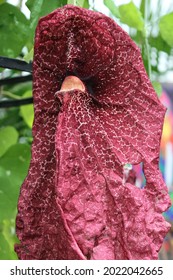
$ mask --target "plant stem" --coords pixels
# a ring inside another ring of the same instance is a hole
[[[22,98],[21,97],[14,94],[10,92],[6,91],[2,91],[2,95],[5,96],[10,97],[10,98],[18,100]]]

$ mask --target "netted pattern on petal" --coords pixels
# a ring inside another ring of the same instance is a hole
[[[20,259],[157,259],[159,250],[169,227],[162,214],[170,205],[169,196],[158,166],[160,141],[165,110],[157,97],[144,69],[139,49],[125,32],[111,19],[102,14],[73,6],[67,5],[40,19],[36,32],[33,71],[34,78],[33,83],[35,118],[33,129],[32,159],[27,177],[22,185],[19,200],[16,226],[20,244],[16,245],[15,249]],[[131,170],[128,176],[124,177],[124,165],[129,164],[138,164],[143,161],[146,180],[146,185],[144,189],[138,189],[134,184],[135,176]],[[67,75],[73,75],[82,80],[85,85],[86,90],[59,91],[62,83]]]

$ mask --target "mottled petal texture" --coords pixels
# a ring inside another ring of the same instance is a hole
[[[161,214],[170,206],[168,192],[158,167],[160,142],[165,109],[158,99],[145,71],[142,61],[140,51],[128,35],[111,19],[102,14],[73,6],[67,5],[40,19],[36,32],[35,43],[33,82],[35,117],[33,131],[32,158],[28,174],[21,188],[18,206],[18,213],[16,223],[17,233],[20,243],[14,247],[20,259],[156,259],[164,238],[170,227]],[[124,165],[128,163],[134,165],[143,162],[146,185],[144,189],[139,189],[134,185],[135,177],[133,172],[125,174]],[[64,91],[60,91],[62,83],[67,75],[77,76],[84,83],[85,87],[83,91],[76,89]]]

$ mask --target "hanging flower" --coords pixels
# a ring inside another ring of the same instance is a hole
[[[165,109],[157,97],[144,69],[139,49],[126,33],[111,19],[102,14],[70,5],[67,5],[40,19],[36,32],[34,62],[33,61],[34,77],[33,83],[35,116],[33,132],[32,158],[28,175],[22,186],[18,204],[17,227],[17,233],[20,243],[14,247],[20,259],[156,259],[164,238],[170,227],[161,214],[170,206],[169,196],[158,166],[159,154],[159,148]],[[135,177],[131,166],[143,162],[146,185],[144,189],[139,189],[134,185]]]

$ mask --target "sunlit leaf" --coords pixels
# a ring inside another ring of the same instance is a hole
[[[145,15],[145,1],[147,0],[141,0],[140,7],[140,11],[142,15],[143,19]]]
[[[16,7],[10,4],[6,3],[0,5],[0,36],[1,40],[0,45],[0,55],[2,56],[15,57],[19,55],[21,51],[27,40],[28,32],[28,21],[22,12]]]
[[[160,33],[162,37],[167,43],[169,46],[173,47],[173,12],[170,13],[162,17],[161,18],[159,23]]]
[[[113,0],[104,0],[105,7],[106,5],[107,7],[115,17],[120,18],[121,16],[118,8],[115,4]]]
[[[12,259],[18,259],[17,256],[17,255],[14,251],[14,244],[18,242],[18,240],[15,233],[15,219],[4,219],[2,223],[2,235],[4,236],[5,240],[8,244],[9,245],[9,249],[6,255],[5,259],[8,259],[9,257],[9,252]]]
[[[74,4],[80,7],[87,8],[88,10],[89,6],[89,1],[87,0],[74,0],[76,1],[72,1],[70,2],[74,2],[70,4]]]
[[[89,0],[68,0],[66,1],[67,3],[66,4],[74,5],[85,8],[89,8]]]
[[[137,30],[142,31],[144,30],[144,21],[142,17],[141,13],[137,7],[135,6],[133,2],[130,2],[130,3],[119,6],[119,10],[121,17],[121,21],[126,24],[130,27],[136,28]]]
[[[88,9],[89,9],[89,0],[84,0],[83,6],[81,7]]]
[[[76,5],[77,3],[76,2],[78,1],[74,0],[67,0],[67,4],[72,5]]]
[[[2,228],[1,230],[1,224],[0,227],[0,260],[13,260],[17,259],[17,257],[14,251],[12,251],[9,245],[2,232],[1,233]]]
[[[25,105],[20,107],[20,113],[27,125],[31,128],[32,128],[34,117],[34,113],[33,104],[28,104],[30,105]],[[32,91],[27,91],[23,96],[23,98],[31,97],[32,95]]]
[[[1,156],[6,153],[7,150],[13,145],[17,143],[18,138],[18,134],[17,130],[13,127],[9,126],[5,127],[0,129],[0,156]]]
[[[153,81],[152,83],[153,87],[155,90],[159,98],[161,96],[162,92],[162,87],[160,83],[156,81]]]
[[[24,60],[28,63],[32,61],[33,59],[34,50],[32,47],[31,50],[24,56]]]

